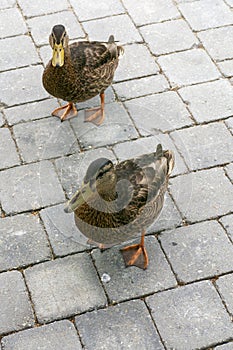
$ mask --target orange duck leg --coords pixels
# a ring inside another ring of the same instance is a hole
[[[145,231],[143,231],[141,236],[141,240],[139,244],[136,244],[122,248],[121,250],[124,260],[126,266],[136,266],[142,269],[146,269],[148,265],[148,257],[144,243],[144,241]]]

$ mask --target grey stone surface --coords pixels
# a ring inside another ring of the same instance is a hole
[[[163,56],[158,59],[158,62],[161,66],[165,74],[169,79],[172,85],[175,86],[191,85],[191,84],[203,82],[216,79],[220,77],[220,73],[205,51],[201,49],[194,49],[186,51],[175,53],[169,55]],[[175,66],[178,69],[174,69]]]
[[[223,122],[220,122],[207,125],[196,126],[188,129],[176,131],[171,134],[171,136],[177,146],[180,153],[185,159],[189,169],[194,170],[205,168],[212,166],[216,166],[233,161],[233,155],[231,151],[233,148],[233,140],[232,136],[228,130]]]
[[[187,168],[182,159],[170,137],[166,134],[160,134],[162,133],[149,137],[141,138],[133,141],[129,141],[115,145],[113,149],[119,161],[121,161],[139,156],[146,153],[150,153],[155,151],[158,143],[162,144],[163,149],[169,149],[173,151],[175,156],[175,166],[172,172],[172,175],[175,175],[183,173],[187,171]]]
[[[104,41],[108,40],[110,34],[114,35],[115,39],[121,42],[121,44],[143,41],[131,20],[126,14],[110,17],[84,22],[82,23],[84,28],[88,35],[90,40]]]
[[[10,38],[2,39],[0,42],[0,49],[1,53],[0,64],[0,71],[16,68],[22,67],[40,62],[40,60],[35,47],[30,37],[25,35],[26,36],[19,36]]]
[[[4,38],[17,35],[24,34],[27,32],[27,28],[25,22],[24,24],[23,18],[20,12],[17,8],[13,8],[11,9],[7,9],[0,11],[0,38]]]
[[[33,315],[23,278],[19,271],[12,271],[0,274],[0,302],[1,306],[0,321],[0,334],[2,335],[13,331],[17,331],[28,327],[33,326],[34,322]]]
[[[6,9],[13,6],[15,4],[16,0],[1,0],[0,7],[0,9]]]
[[[233,75],[233,60],[225,60],[227,61],[220,62],[219,61],[218,66],[222,73],[224,77],[232,77]]]
[[[35,100],[39,100],[48,97],[47,93],[42,86],[41,78],[43,70],[42,66],[38,65],[5,72],[0,73],[0,77],[2,86],[1,91],[1,96],[2,102],[10,106],[18,104],[26,103]]]
[[[157,74],[159,75],[155,75],[138,79],[131,80],[120,83],[114,84],[114,89],[116,92],[121,101],[124,100],[138,97],[165,91],[169,89],[169,87],[168,83],[166,79],[162,74]],[[123,78],[123,73],[122,76]]]
[[[74,10],[80,21],[83,21],[97,18],[101,18],[118,14],[124,13],[125,11],[120,1],[121,0],[112,0],[107,2],[103,0],[100,0],[97,2],[94,0],[89,1],[88,6],[85,0],[70,0],[71,5],[72,5]]]
[[[5,121],[3,117],[3,115],[0,111],[0,127],[4,125],[5,123]]]
[[[218,119],[225,118],[232,115],[233,111],[233,87],[228,81],[224,80],[220,80],[213,82],[208,82],[204,84],[193,86],[188,87],[178,90],[184,100],[187,101],[189,108],[195,119],[199,122],[209,121]]]
[[[49,40],[49,35],[51,34],[51,30],[53,26],[61,22],[62,18],[62,24],[66,27],[67,33],[70,39],[79,38],[84,38],[85,35],[77,19],[74,14],[70,11],[62,11],[62,12],[36,17],[28,20],[27,22],[31,31],[33,37],[37,45],[48,44]]]
[[[19,0],[18,2],[21,9],[22,9],[23,13],[26,17],[30,17],[43,15],[51,13],[56,11],[57,12],[64,10],[66,10],[69,6],[69,4],[67,0],[61,0],[57,3],[55,8],[54,4],[49,0],[45,0],[41,3],[35,1],[29,2],[26,0]]]
[[[206,49],[213,58],[213,59],[218,60],[222,60],[226,59],[233,58],[233,49],[231,43],[230,38],[233,34],[233,26],[228,26],[230,27],[226,27],[208,30],[200,33],[198,35],[201,41]]]
[[[222,345],[216,347],[215,350],[233,350],[233,342],[232,342]]]
[[[43,161],[41,162],[10,169],[0,172],[0,198],[3,208],[7,214],[21,212],[29,210],[34,210],[44,206],[56,204],[64,200],[64,195],[53,166],[49,161]]]
[[[13,127],[13,131],[21,154],[24,161],[28,162],[35,161],[41,159],[46,159],[58,157],[64,155],[73,153],[79,150],[78,144],[73,131],[70,126],[68,122],[61,123],[59,119],[54,117],[43,120],[35,121],[19,124]]]
[[[232,287],[233,283],[233,273],[228,275],[220,277],[216,282],[216,284],[221,295],[226,304],[227,307],[230,313],[233,314],[233,291]]]
[[[159,72],[159,68],[154,59],[150,54],[148,49],[143,45],[134,44],[132,45],[128,45],[124,46],[124,54],[120,61],[114,77],[114,81],[121,81],[129,79],[137,78],[158,73]]]
[[[69,198],[70,198],[73,193],[78,190],[78,189],[81,184],[86,173],[86,171],[91,162],[98,158],[104,157],[116,162],[115,157],[111,151],[104,148],[94,149],[84,153],[77,153],[68,157],[61,158],[55,161],[55,163],[59,176],[62,185]]]
[[[87,349],[133,349],[146,349],[163,350],[164,348],[161,342],[147,310],[143,302],[139,300],[134,300],[114,306],[105,310],[101,310],[76,317],[76,324],[83,342]]]
[[[233,214],[225,216],[223,216],[220,220],[220,221],[223,225],[230,237],[231,237],[231,238],[233,242]]]
[[[27,214],[3,218],[0,219],[0,271],[24,266],[41,261],[49,259],[51,255],[47,238],[43,229],[39,222],[39,218],[30,214]]]
[[[144,1],[143,6],[143,10],[141,4],[136,2],[132,0],[123,0],[123,2],[136,24],[139,25],[150,23],[159,22],[179,17],[179,13],[174,5],[171,0],[156,0],[158,1],[148,0]]]
[[[133,298],[150,293],[163,290],[167,288],[173,287],[176,285],[176,281],[172,272],[158,243],[154,237],[147,237],[145,240],[145,244],[149,259],[149,266],[145,271],[133,266],[126,268],[121,254],[119,250],[119,246],[114,248],[108,249],[101,253],[99,249],[95,250],[93,253],[93,257],[100,276],[106,273],[111,277],[111,281],[105,284],[105,288],[110,299],[114,301],[119,301]],[[139,238],[135,241],[129,244],[138,242]]]
[[[0,148],[0,169],[2,169],[13,166],[19,164],[20,164],[19,156],[18,156],[15,144],[13,140],[10,132],[9,129],[5,128],[1,128],[0,131],[0,137],[1,141]]]
[[[79,117],[71,120],[71,123],[82,148],[86,149],[94,147],[99,147],[114,144],[118,142],[136,138],[139,136],[135,128],[126,111],[121,103],[113,102],[115,103],[105,104],[105,119],[103,123],[98,127],[91,123],[84,123],[84,112],[79,112]]]
[[[180,4],[179,8],[184,16],[191,26],[193,30],[197,31],[205,29],[223,26],[228,24],[232,24],[233,20],[233,15],[229,7],[223,1],[219,0],[199,0],[201,1],[196,1],[188,3]]]
[[[214,168],[214,169],[198,171],[198,172],[180,176],[170,180],[171,184],[170,189],[176,203],[184,216],[191,222],[199,221],[215,217],[229,213],[232,210],[231,205],[233,202],[233,198],[232,185],[221,168]]]
[[[192,125],[193,121],[189,117],[189,113],[185,106],[176,92],[171,91],[158,94],[152,95],[125,102],[125,104],[129,112],[141,134],[145,136],[148,135],[156,135],[160,132],[168,131],[185,126]]]
[[[68,320],[64,320],[47,325],[41,327],[23,331],[16,334],[10,335],[3,338],[2,341],[5,350],[45,350],[61,350],[65,349],[74,350],[81,350],[82,348],[75,328],[73,324]]]
[[[87,238],[83,236],[76,226],[74,220],[74,213],[68,214],[64,212],[64,203],[59,205],[41,210],[40,215],[44,223],[55,256],[61,256],[85,250],[91,246],[87,242]]]
[[[7,121],[9,125],[13,125],[21,122],[25,122],[42,118],[47,117],[51,114],[52,110],[59,106],[55,99],[47,99],[47,100],[30,103],[5,109],[4,111]]]
[[[233,7],[233,0],[225,0],[226,3],[231,7]]]
[[[146,299],[152,311],[152,315],[154,319],[166,347],[170,349],[188,350],[209,347],[214,344],[228,340],[232,335],[232,324],[230,318],[225,309],[215,289],[209,281],[204,281],[161,293],[156,294]]]
[[[106,298],[97,276],[96,272],[90,258],[86,253],[76,255],[34,266],[25,270],[26,279],[31,295],[39,323],[48,322],[60,318],[68,317],[72,315],[92,309],[98,306],[103,306],[106,302]]]
[[[193,46],[198,44],[198,40],[189,27],[187,23],[184,20],[180,19],[179,20],[169,21],[161,23],[154,24],[146,26],[143,26],[140,30],[145,40],[148,44],[153,54],[158,55],[170,53],[192,48]]]
[[[216,221],[209,221],[205,222],[178,228],[175,231],[162,233],[159,238],[160,239],[164,250],[179,280],[185,283],[211,277],[228,272],[233,271],[233,245],[229,240],[222,227]]]
[[[228,165],[227,165],[225,169],[226,169],[227,174],[232,182],[233,182],[233,164],[232,163]]]
[[[232,133],[233,135],[233,117],[230,118],[225,121],[225,122],[227,126]]]

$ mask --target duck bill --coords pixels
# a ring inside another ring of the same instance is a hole
[[[53,50],[52,65],[55,67],[62,67],[64,64],[64,49],[62,45],[63,44],[55,44],[53,48]]]
[[[91,197],[93,193],[88,183],[87,185],[83,185],[80,190],[76,192],[66,204],[64,210],[66,213],[70,213],[74,211],[83,204],[87,202],[90,197]]]

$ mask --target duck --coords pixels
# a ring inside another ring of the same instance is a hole
[[[49,42],[53,51],[52,58],[45,67],[42,78],[42,82],[45,89],[50,95],[68,102],[66,105],[56,108],[52,113],[53,116],[57,116],[62,121],[68,118],[76,116],[78,112],[74,103],[83,102],[99,94],[101,102],[100,107],[90,109],[85,112],[85,121],[90,122],[98,126],[103,123],[104,117],[105,90],[112,83],[115,71],[118,65],[119,59],[123,54],[123,47],[116,44],[113,35],[110,35],[107,42],[87,41],[81,41],[73,43],[69,45],[69,39],[65,27],[61,24],[53,26],[52,31],[49,37]]]
[[[161,144],[158,144],[155,152],[146,154],[114,164],[109,158],[99,158],[93,161],[88,167],[81,186],[66,203],[64,210],[67,213],[74,212],[74,218],[76,226],[84,236],[88,238],[88,242],[97,246],[103,249],[129,241],[138,236],[139,232],[141,233],[140,243],[127,246],[121,249],[122,256],[126,266],[135,266],[142,269],[146,269],[148,265],[148,255],[145,246],[144,238],[146,233],[146,229],[152,224],[159,215],[162,209],[164,201],[164,196],[167,189],[169,178],[175,163],[174,155],[171,150],[163,150]]]

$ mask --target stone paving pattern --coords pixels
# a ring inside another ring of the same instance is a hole
[[[55,3],[51,1],[0,0],[0,80],[1,84],[0,113],[0,350],[146,349],[151,350],[233,350],[233,157],[233,0],[227,0],[98,0],[61,0]],[[63,213],[64,203],[79,186],[90,162],[98,157],[105,156],[116,162],[154,150],[158,142],[175,152],[176,162],[161,216],[148,230],[146,242],[150,263],[146,271],[125,267],[117,246],[103,252],[87,244],[74,225],[73,215]],[[84,123],[84,108],[100,104],[98,97],[79,105],[79,117],[61,123],[49,114],[59,102],[47,94],[40,81],[43,69],[51,54],[48,39],[52,25],[64,23],[72,42],[78,39],[105,40],[112,34],[124,45],[125,54],[120,62],[113,85],[106,92],[106,119],[99,128],[89,123]],[[110,277],[110,281],[103,279],[105,273]]]

